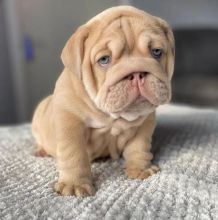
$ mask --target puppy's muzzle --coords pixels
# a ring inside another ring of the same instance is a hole
[[[108,88],[113,85],[124,79],[127,79],[135,81],[136,78],[143,79],[148,77],[145,76],[149,76],[153,75],[154,76],[165,83],[169,83],[169,79],[168,79],[167,75],[161,65],[155,60],[151,58],[130,58],[113,66],[109,72],[108,71],[107,77],[105,81],[103,86],[104,88]]]
[[[127,80],[130,81],[132,86],[142,85],[144,84],[144,80],[146,76],[147,74],[148,76],[148,72],[140,72],[136,73],[132,73],[124,77],[123,80]]]

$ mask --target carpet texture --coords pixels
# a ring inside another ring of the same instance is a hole
[[[212,110],[199,110],[192,108],[177,106],[164,106],[158,112],[158,124],[153,139],[153,151],[155,155],[154,163],[159,164],[161,172],[143,181],[137,180],[129,180],[124,176],[122,159],[115,161],[109,160],[96,162],[91,166],[98,190],[96,196],[83,199],[72,197],[63,197],[56,194],[52,188],[57,178],[56,164],[53,158],[37,158],[31,155],[34,145],[34,141],[28,124],[18,126],[4,127],[0,128],[0,219],[13,219],[17,220],[26,219],[77,219],[81,220],[122,219],[143,219],[147,220],[158,219],[170,219],[174,220],[178,219],[197,220],[218,219],[218,111]]]

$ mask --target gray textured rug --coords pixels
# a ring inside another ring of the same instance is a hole
[[[34,143],[30,130],[30,125],[0,128],[0,219],[80,219],[143,219],[147,220],[154,219],[173,219],[186,219],[195,220],[218,219],[218,111],[208,110],[198,110],[184,107],[168,106],[160,109],[158,113],[158,124],[153,141],[153,150],[155,154],[155,163],[159,164],[162,171],[146,180],[142,181],[136,180],[129,180],[124,176],[122,160],[116,161],[107,160],[94,163],[92,167],[98,190],[96,196],[83,199],[72,197],[62,197],[53,192],[52,187],[57,177],[55,162],[52,158],[36,158],[31,155]]]

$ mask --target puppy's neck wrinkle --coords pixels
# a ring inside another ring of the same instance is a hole
[[[66,77],[66,81],[70,82],[69,81],[68,79],[71,79],[71,85],[73,94],[84,104],[81,105],[85,105],[87,109],[90,109],[85,111],[84,110],[84,114],[88,114],[89,116],[87,117],[93,118],[97,117],[98,118],[102,121],[104,121],[107,116],[106,114],[97,108],[95,104],[91,99],[91,98],[86,90],[84,85],[77,75],[73,74],[69,71],[66,71],[66,73],[68,77]],[[82,95],[83,99],[80,98]],[[78,88],[76,89],[73,88]]]

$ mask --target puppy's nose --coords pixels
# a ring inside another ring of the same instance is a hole
[[[126,77],[124,78],[131,81],[133,85],[137,85],[139,81],[140,84],[143,84],[144,83],[144,79],[148,73],[146,72],[139,72],[137,73],[132,73],[130,74]]]

